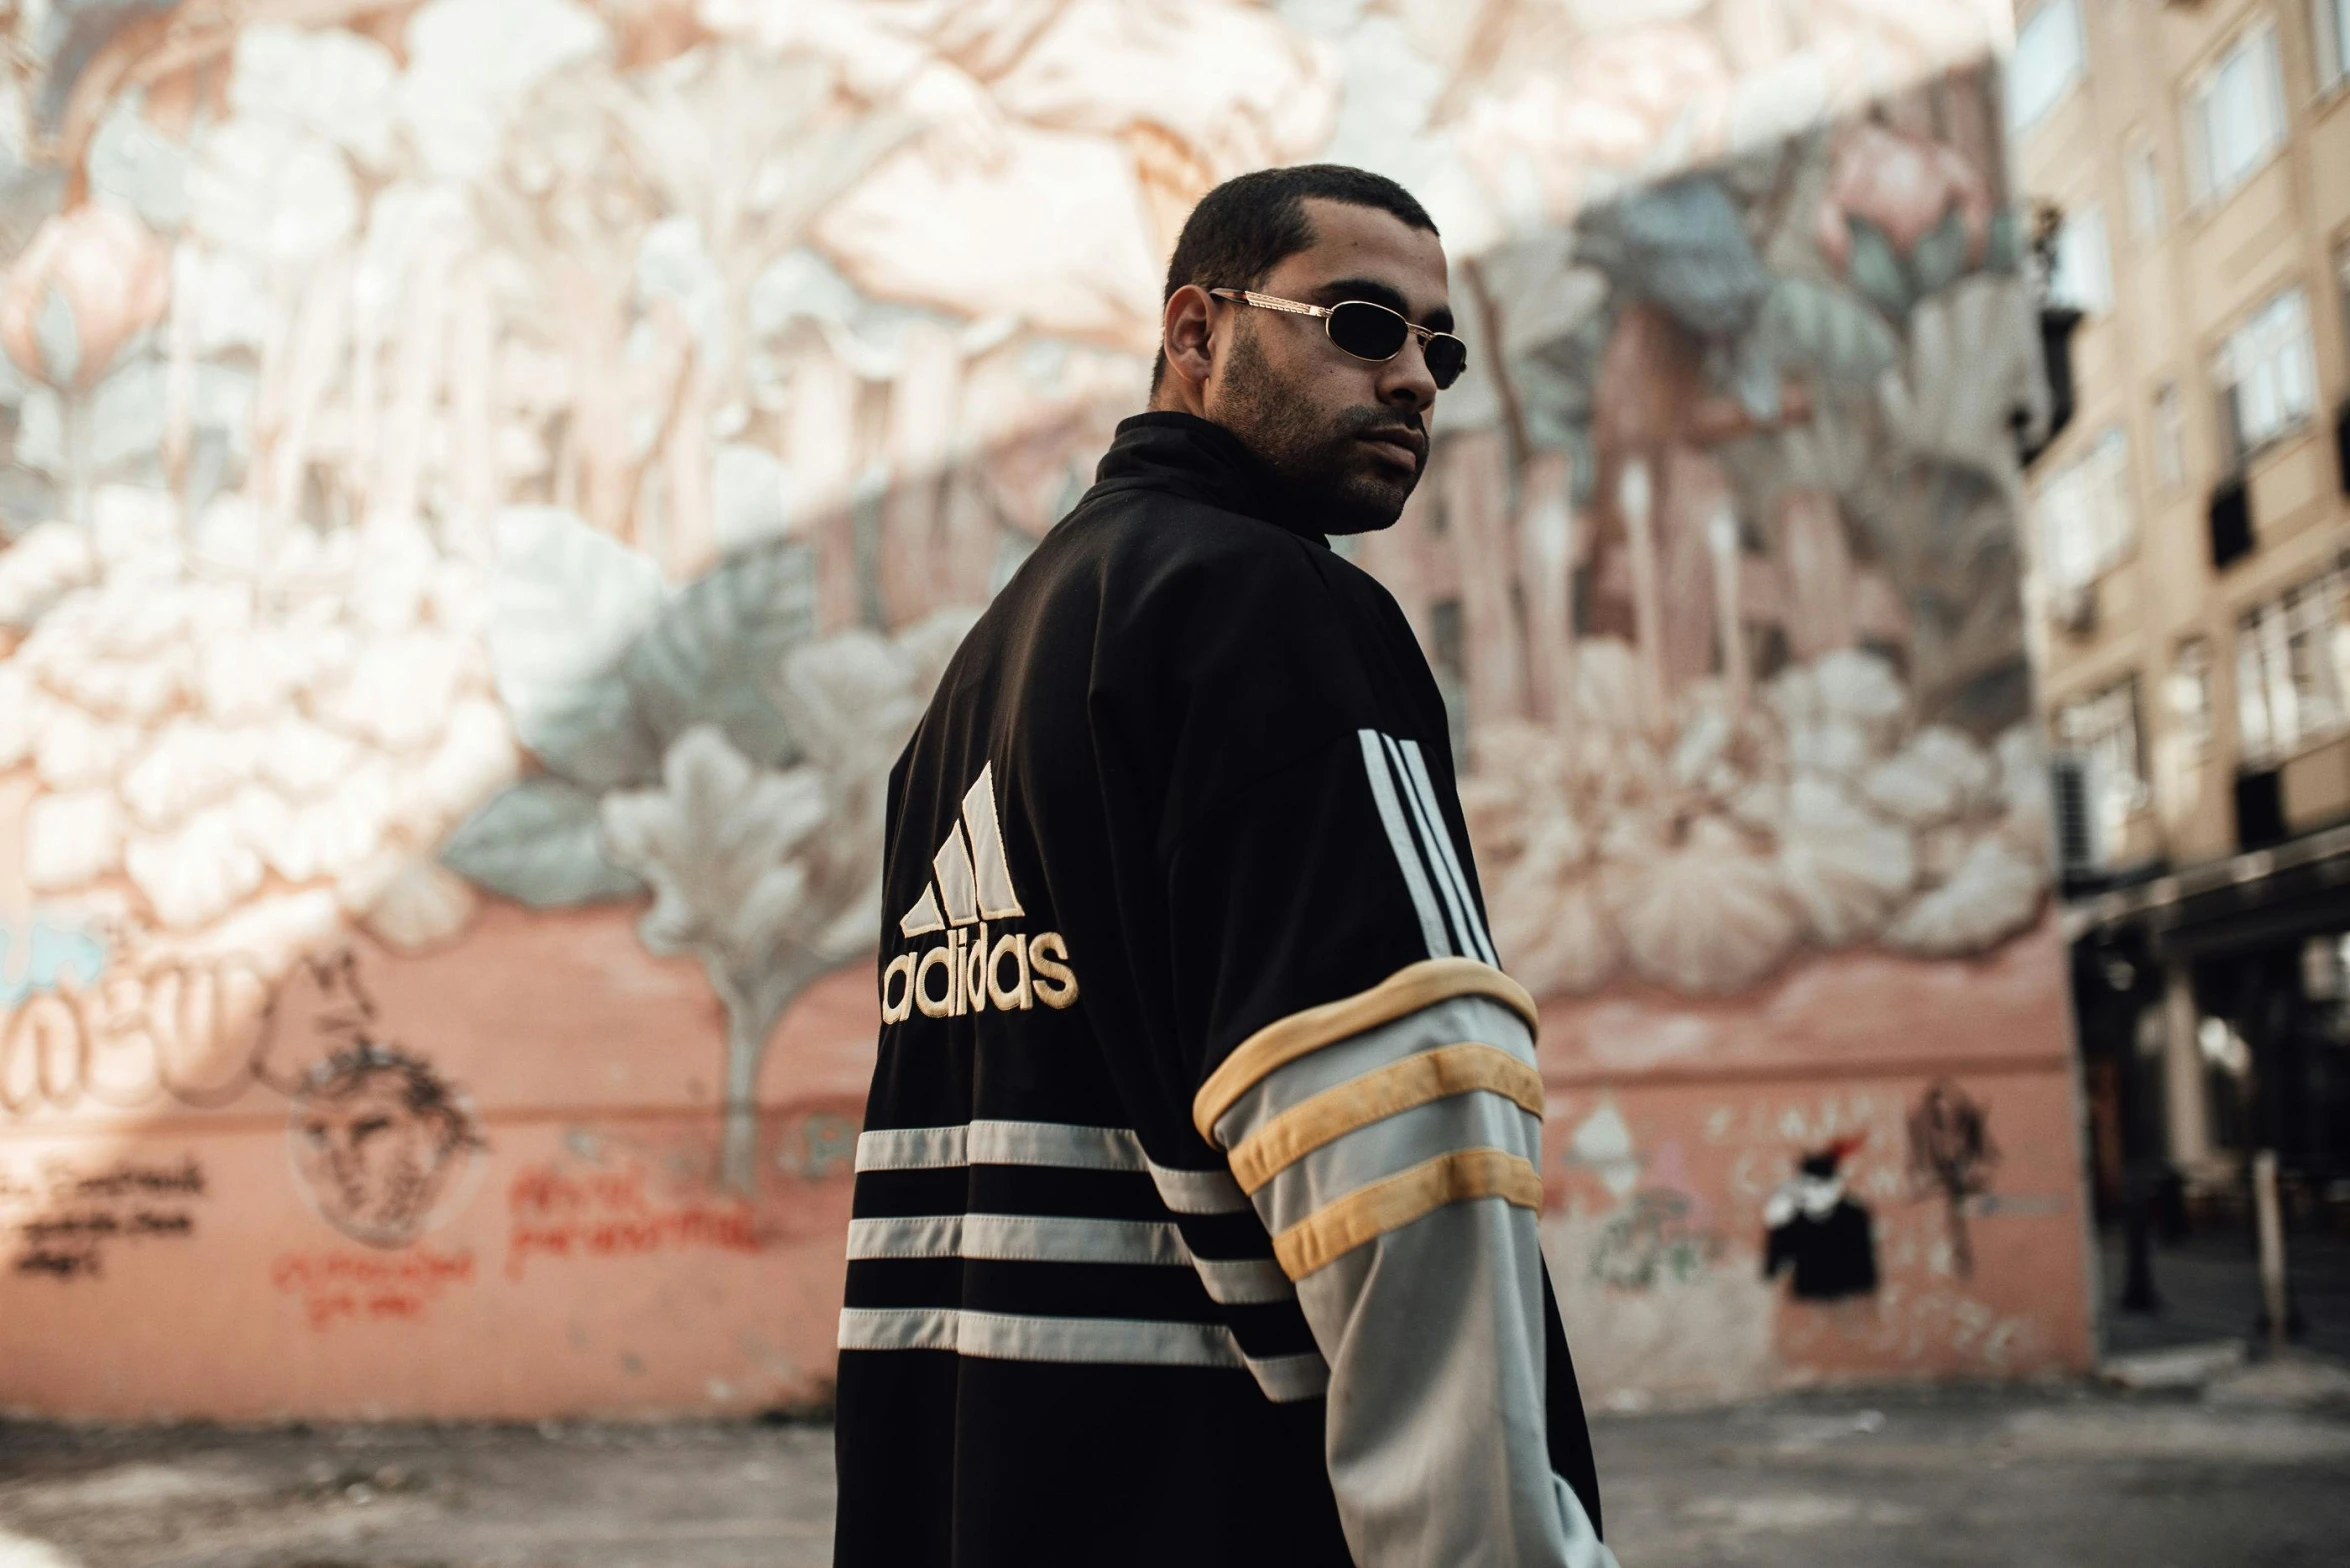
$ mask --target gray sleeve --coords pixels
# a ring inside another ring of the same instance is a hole
[[[1337,1042],[1275,1069],[1239,1098],[1214,1126],[1252,1198],[1296,1280],[1301,1305],[1330,1369],[1325,1453],[1348,1543],[1362,1567],[1615,1568],[1572,1490],[1550,1470],[1543,1405],[1544,1343],[1538,1230],[1540,1117],[1524,1103],[1534,1061],[1529,1030],[1510,1010],[1482,997],[1460,997]],[[1522,1064],[1507,1086],[1449,1094],[1379,1088],[1430,1076],[1419,1062],[1466,1045],[1490,1047]],[[1249,1156],[1248,1143],[1269,1128],[1287,1163]],[[1322,1142],[1295,1129],[1312,1120],[1348,1129]],[[1427,1173],[1464,1171],[1469,1180],[1434,1181]],[[1353,1102],[1353,1114],[1333,1119],[1331,1102]],[[1410,1102],[1366,1120],[1388,1102]]]

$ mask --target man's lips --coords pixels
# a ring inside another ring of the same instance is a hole
[[[1398,428],[1364,432],[1358,439],[1403,458],[1416,468],[1425,457],[1426,439],[1423,434]]]

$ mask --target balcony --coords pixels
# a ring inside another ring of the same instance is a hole
[[[2050,395],[2050,411],[2046,428],[2033,439],[2020,409],[2014,419],[2020,464],[2027,469],[2056,439],[2073,418],[2076,403],[2071,344],[2072,335],[2084,317],[2082,312],[2069,306],[2043,305],[2039,313],[2043,358]]]
[[[2249,492],[2246,475],[2239,471],[2223,479],[2214,489],[2210,498],[2208,514],[2211,561],[2214,571],[2221,571],[2252,552],[2254,544]]]

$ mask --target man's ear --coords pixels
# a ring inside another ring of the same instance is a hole
[[[1162,346],[1171,374],[1195,388],[1203,388],[1213,369],[1213,300],[1199,285],[1185,285],[1177,289],[1165,303],[1162,324]]]

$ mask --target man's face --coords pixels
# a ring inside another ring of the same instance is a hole
[[[371,1076],[341,1096],[313,1101],[300,1114],[296,1152],[299,1168],[331,1220],[348,1234],[377,1245],[394,1245],[409,1239],[426,1217],[450,1168],[453,1149],[442,1129],[411,1111],[398,1079],[385,1073]]]
[[[1214,333],[1221,346],[1205,389],[1206,416],[1235,433],[1288,483],[1301,502],[1319,508],[1324,532],[1350,533],[1382,528],[1394,523],[1425,467],[1428,449],[1427,417],[1438,392],[1415,334],[1392,360],[1374,363],[1350,356],[1330,341],[1321,319],[1259,309],[1234,301],[1216,301]],[[1420,325],[1451,331],[1446,262],[1439,238],[1378,209],[1310,198],[1305,204],[1315,243],[1284,260],[1254,288],[1259,293],[1324,307],[1355,299],[1386,305]]]

